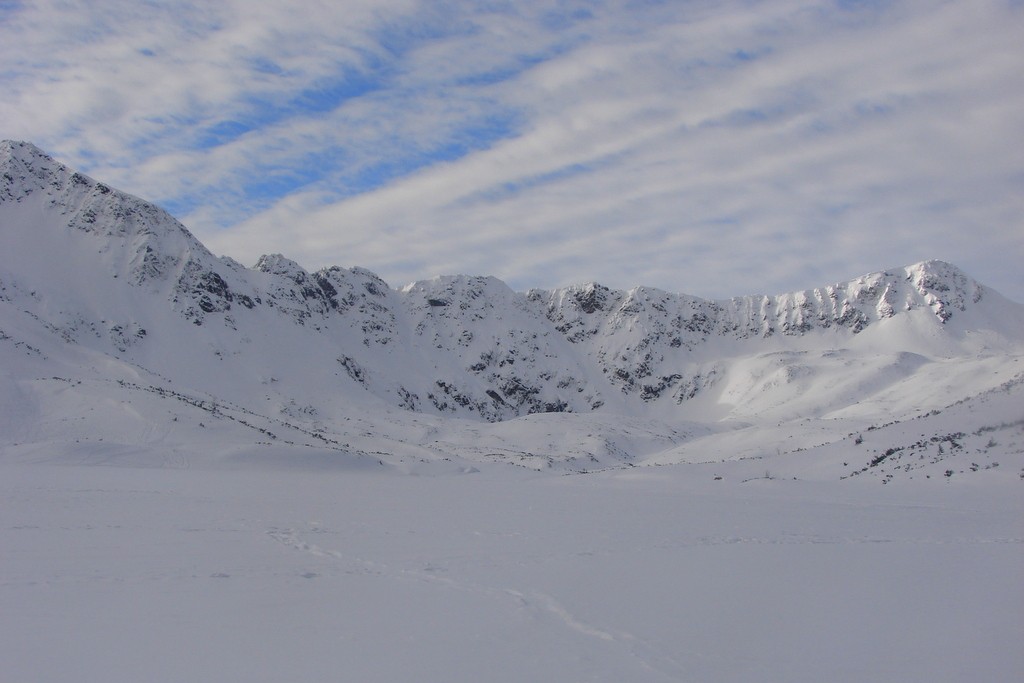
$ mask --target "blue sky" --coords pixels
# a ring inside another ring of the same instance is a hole
[[[251,264],[263,253],[281,252],[309,269],[330,265],[367,267],[397,286],[441,273],[493,274],[519,290],[595,280],[622,289],[640,284],[709,297],[791,291],[930,258],[947,259],[1019,302],[1024,295],[1024,5],[1010,0],[853,2],[808,0],[421,2],[415,0],[245,1],[32,0],[0,3],[0,137],[30,140],[65,162],[170,210],[214,251]]]

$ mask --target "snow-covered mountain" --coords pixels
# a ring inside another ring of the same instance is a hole
[[[60,444],[89,442],[100,452],[140,458],[139,450],[171,462],[189,449],[195,434],[205,434],[218,452],[248,457],[288,444],[388,463],[451,458],[506,460],[540,468],[561,461],[576,469],[618,463],[701,461],[749,457],[834,442],[870,427],[920,416],[1005,386],[1018,387],[1024,374],[1024,307],[978,283],[949,263],[927,261],[801,292],[713,301],[641,287],[621,292],[593,283],[554,290],[515,292],[494,277],[445,276],[394,289],[367,269],[333,267],[310,273],[283,255],[265,255],[251,268],[212,254],[166,211],[67,168],[28,143],[4,142],[0,144],[0,355],[2,366],[0,448],[24,454],[60,451]]]
[[[213,255],[168,213],[56,163],[30,144],[0,143],[0,654],[7,681],[333,680],[339,671],[368,680],[628,680],[945,681],[1021,679],[1021,506],[1024,477],[1024,309],[943,262],[924,262],[802,292],[711,301],[644,288],[620,292],[595,284],[518,294],[494,278],[451,275],[394,289],[366,269],[329,268],[312,274],[280,254],[264,256],[251,268]]]

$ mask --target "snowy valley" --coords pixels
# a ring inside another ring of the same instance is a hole
[[[251,268],[211,253],[164,210],[67,168],[26,142],[0,145],[0,541],[0,666],[22,680],[182,680],[920,680],[1013,680],[1021,675],[1024,454],[1024,308],[943,261],[923,261],[800,292],[713,301],[641,287],[621,292],[595,283],[517,293],[493,277],[445,276],[394,288],[363,267],[308,271],[282,255],[265,255]]]

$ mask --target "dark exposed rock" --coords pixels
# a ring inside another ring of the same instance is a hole
[[[576,293],[574,297],[577,304],[581,311],[588,314],[592,314],[603,310],[608,298],[609,288],[596,284],[591,284]]]

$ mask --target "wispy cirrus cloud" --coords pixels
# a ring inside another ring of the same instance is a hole
[[[1024,57],[1017,46],[1024,35],[1024,7],[1006,0],[901,2],[774,1],[770,2],[247,2],[142,4],[110,0],[104,13],[89,12],[93,4],[36,2],[0,10],[0,82],[11,95],[0,106],[4,137],[26,137],[110,182],[169,207],[216,250],[246,261],[277,250],[311,268],[334,263],[369,267],[395,284],[450,271],[495,274],[519,289],[596,279],[618,287],[642,284],[715,297],[806,287],[884,267],[935,257],[949,259],[1018,300],[1023,299],[1024,209]]]

